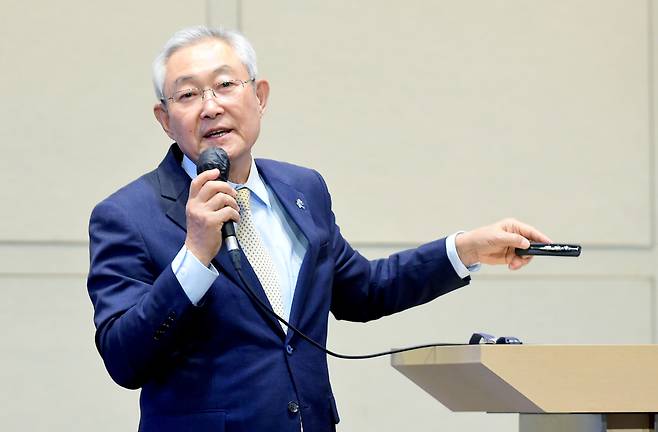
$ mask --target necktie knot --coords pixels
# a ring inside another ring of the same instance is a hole
[[[242,212],[250,212],[250,191],[247,187],[243,187],[237,191],[236,201]]]

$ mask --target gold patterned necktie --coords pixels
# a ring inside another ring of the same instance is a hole
[[[271,305],[274,312],[279,316],[283,316],[283,302],[278,275],[271,256],[264,246],[260,236],[252,220],[252,215],[250,207],[250,190],[247,188],[242,188],[237,191],[236,200],[240,208],[240,221],[237,225],[237,236],[240,245],[262,286]],[[286,326],[280,323],[285,333],[287,330]]]

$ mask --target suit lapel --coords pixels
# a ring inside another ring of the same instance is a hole
[[[189,191],[190,181],[189,177],[181,167],[182,153],[176,144],[172,144],[169,151],[156,170],[160,186],[161,197],[166,201],[166,215],[184,230],[186,229],[185,207]]]
[[[167,209],[167,216],[173,221],[181,228],[186,232],[186,218],[185,209],[189,192],[189,184],[184,187],[179,196],[178,196],[172,201]]]
[[[300,315],[303,310],[303,305],[309,290],[310,277],[317,258],[319,243],[315,226],[312,217],[313,209],[308,207],[308,203],[303,193],[276,174],[260,161],[256,160],[258,169],[264,179],[276,196],[289,217],[306,238],[308,246],[300,268],[291,309],[289,322],[295,326],[299,323]],[[293,336],[292,332],[288,332],[288,339]]]

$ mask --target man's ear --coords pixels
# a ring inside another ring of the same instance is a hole
[[[259,105],[259,109],[261,116],[262,116],[266,108],[270,90],[269,82],[265,80],[258,80],[256,83],[256,96],[258,100]]]
[[[168,112],[166,108],[163,103],[158,103],[153,106],[153,111],[157,121],[161,124],[161,126],[165,132],[172,140],[177,141],[172,135],[169,122],[169,117]]]

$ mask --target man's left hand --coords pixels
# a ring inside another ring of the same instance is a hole
[[[467,267],[478,262],[486,264],[507,264],[510,270],[516,270],[528,264],[532,257],[528,256],[520,257],[515,254],[515,248],[527,249],[530,245],[530,241],[548,243],[552,242],[548,237],[531,226],[510,218],[508,218],[488,226],[483,227],[457,235],[455,242],[457,251],[460,259]]]

